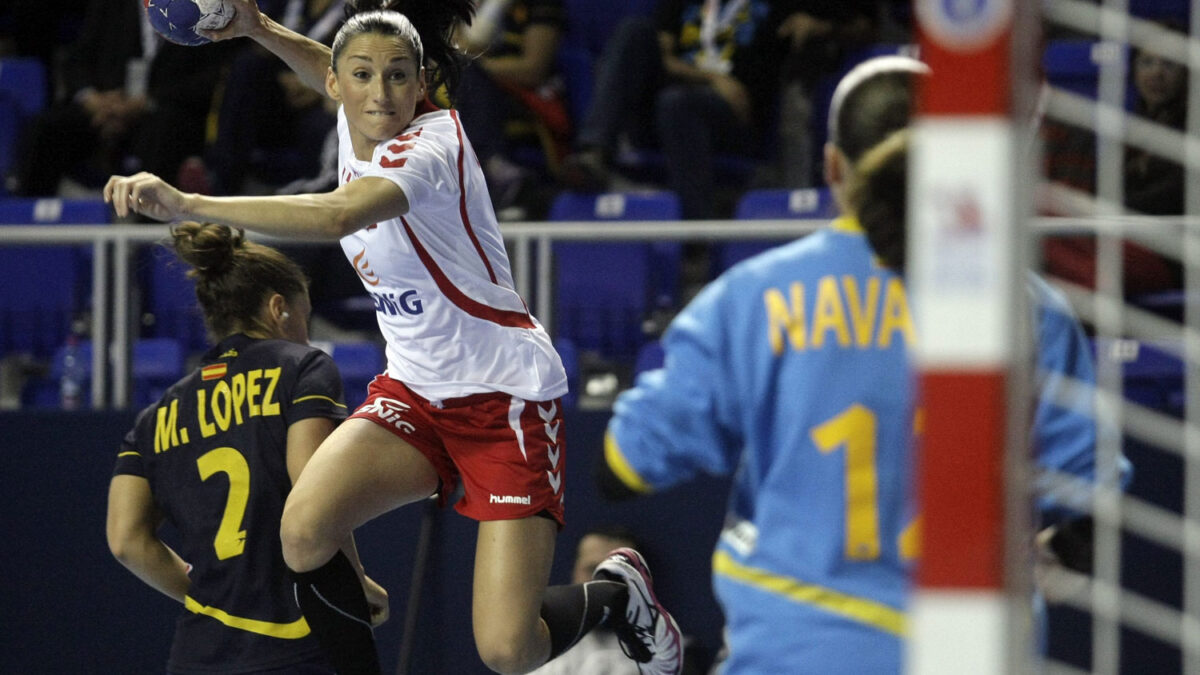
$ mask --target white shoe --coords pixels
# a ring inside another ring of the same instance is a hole
[[[679,675],[682,669],[682,641],[678,626],[672,616],[658,601],[653,591],[651,575],[643,558],[637,551],[629,548],[617,548],[597,568],[592,577],[623,582],[628,586],[629,598],[623,621],[613,627],[626,655],[638,662],[639,671],[645,675]]]

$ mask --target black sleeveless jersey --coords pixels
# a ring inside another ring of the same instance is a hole
[[[320,649],[294,600],[291,581],[282,557],[279,529],[283,506],[291,485],[285,462],[288,425],[311,416],[343,420],[347,414],[339,372],[329,356],[315,348],[282,340],[258,340],[234,334],[205,354],[199,368],[170,387],[159,402],[141,411],[121,447],[114,473],[141,476],[149,481],[156,505],[179,535],[169,543],[192,568],[186,610],[178,621],[168,667],[173,673],[238,673],[322,659]]]

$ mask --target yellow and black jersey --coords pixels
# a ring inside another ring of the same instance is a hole
[[[347,414],[340,375],[330,356],[315,348],[282,340],[260,340],[234,334],[205,354],[199,367],[167,390],[160,401],[142,410],[120,449],[114,473],[141,476],[149,481],[157,508],[179,534],[179,541],[169,542],[192,568],[185,612],[178,623],[168,665],[172,673],[212,672],[237,673],[320,659],[320,650],[294,600],[289,576],[282,557],[279,532],[282,510],[291,486],[286,464],[287,432],[290,424],[313,416],[342,420]]]

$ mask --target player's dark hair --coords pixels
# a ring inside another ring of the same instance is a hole
[[[246,240],[242,230],[233,231],[227,226],[208,223],[184,222],[172,228],[170,245],[180,260],[192,267],[186,275],[196,281],[196,296],[204,315],[206,325],[214,342],[234,333],[256,328],[270,332],[260,321],[259,314],[264,302],[275,292],[290,300],[308,292],[308,283],[303,271],[296,263],[275,249]]]
[[[909,131],[902,128],[865,153],[857,164],[848,189],[848,200],[865,232],[871,248],[884,265],[903,275],[905,270],[907,233],[907,171]]]
[[[901,56],[886,56],[869,60],[857,66],[843,78],[836,89],[830,106],[829,139],[853,164],[867,151],[880,143],[894,132],[908,126],[914,102],[914,77],[929,75],[929,68],[915,59]]]
[[[336,71],[336,62],[350,38],[367,32],[398,37],[407,41],[426,70],[428,91],[433,92],[444,84],[449,101],[454,102],[467,56],[453,44],[453,31],[459,23],[470,25],[476,7],[471,0],[350,0],[346,5],[347,20],[335,37],[332,48],[332,60]]]

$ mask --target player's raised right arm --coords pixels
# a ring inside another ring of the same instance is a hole
[[[254,40],[281,59],[296,73],[306,85],[325,95],[325,78],[331,63],[331,51],[327,46],[288,29],[260,12],[255,0],[229,0],[236,8],[236,15],[225,28],[217,31],[204,31],[202,35],[216,41],[245,36]]]

